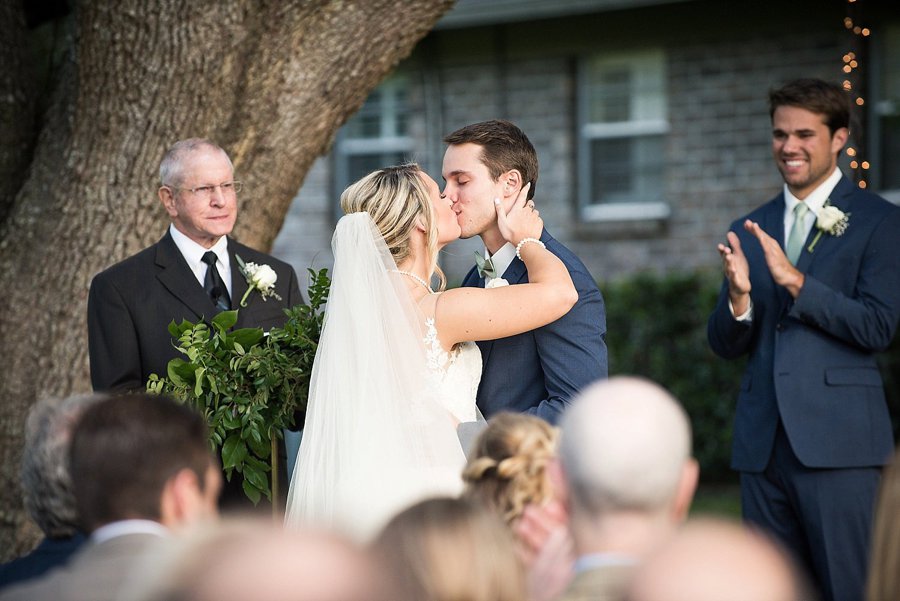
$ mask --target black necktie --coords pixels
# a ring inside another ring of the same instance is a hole
[[[208,267],[204,281],[204,289],[210,297],[212,301],[219,309],[224,311],[230,309],[230,298],[226,287],[216,267],[217,255],[212,251],[208,251],[202,256],[202,261],[208,265]]]

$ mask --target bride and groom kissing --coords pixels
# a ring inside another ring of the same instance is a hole
[[[288,499],[287,521],[337,527],[361,537],[371,536],[395,512],[427,495],[459,493],[465,456],[456,429],[504,410],[528,412],[555,423],[571,397],[588,383],[607,376],[604,305],[601,294],[582,261],[545,231],[533,199],[538,173],[537,153],[525,134],[511,122],[496,120],[469,125],[447,136],[442,171],[444,190],[415,164],[379,169],[346,188],[340,200],[345,215],[338,223],[333,240],[335,263],[325,322],[312,375],[306,424]],[[469,272],[460,288],[445,290],[446,279],[437,263],[438,251],[454,240],[478,235],[484,243],[487,259]]]

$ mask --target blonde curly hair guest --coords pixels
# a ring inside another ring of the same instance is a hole
[[[521,516],[526,506],[530,504],[542,505],[553,499],[553,488],[546,472],[547,465],[556,455],[558,429],[543,420],[532,415],[504,412],[492,417],[487,427],[477,438],[472,455],[463,473],[465,488],[463,496],[476,501],[490,508],[503,518],[509,525],[513,525]]]
[[[410,237],[416,227],[422,228],[426,235],[426,248],[431,259],[429,273],[434,272],[440,280],[439,291],[446,287],[446,277],[437,264],[438,238],[437,222],[427,188],[421,176],[422,170],[416,163],[407,163],[402,165],[382,168],[367,175],[345,189],[340,198],[341,207],[345,214],[368,212],[380,232],[397,265],[401,265],[410,255]]]

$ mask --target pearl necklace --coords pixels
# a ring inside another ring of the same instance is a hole
[[[423,279],[417,275],[408,271],[401,270],[397,269],[391,269],[388,271],[395,273],[407,276],[413,279],[427,289],[429,293],[434,294],[434,291],[428,283]]]

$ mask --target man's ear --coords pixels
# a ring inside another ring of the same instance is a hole
[[[846,144],[849,138],[849,129],[844,127],[837,129],[832,137],[832,153],[839,154]]]
[[[517,195],[524,184],[522,174],[516,169],[512,169],[502,174],[498,180],[503,186],[503,194],[505,198],[514,197]]]
[[[699,478],[699,464],[695,458],[689,458],[682,467],[682,472],[673,502],[672,511],[672,515],[673,519],[676,523],[680,523],[686,520],[697,486]]]
[[[173,190],[168,186],[161,186],[158,190],[158,196],[160,200],[167,212],[172,217],[177,217],[178,213],[176,208]]]
[[[160,507],[161,523],[168,528],[176,528],[190,520],[195,513],[196,509],[202,498],[200,482],[194,471],[189,468],[183,468],[165,482],[160,501]]]

